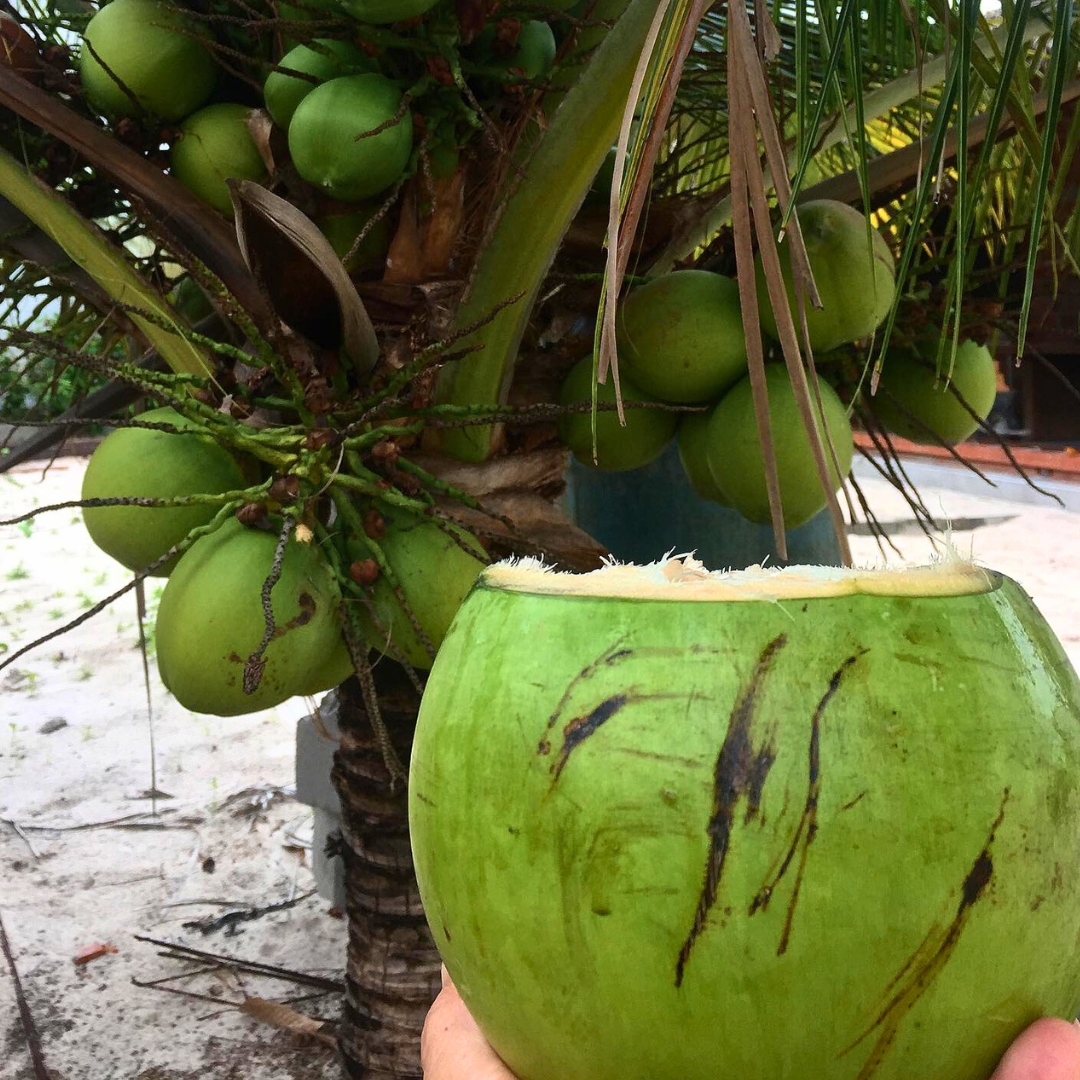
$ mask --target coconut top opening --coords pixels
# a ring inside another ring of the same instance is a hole
[[[997,587],[1001,576],[955,556],[926,566],[898,569],[865,569],[824,566],[792,566],[781,569],[757,566],[737,571],[710,571],[692,555],[670,556],[654,564],[642,565],[609,563],[600,569],[585,573],[559,572],[534,559],[508,560],[489,567],[481,574],[481,585],[513,591],[547,595],[693,601],[781,601],[858,595],[905,597],[951,597],[985,593]]]

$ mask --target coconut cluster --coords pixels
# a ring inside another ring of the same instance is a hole
[[[190,12],[165,0],[110,0],[87,24],[78,61],[86,103],[110,123],[135,121],[139,126],[178,125],[160,132],[171,143],[170,172],[206,204],[230,218],[233,214],[228,179],[268,181],[271,164],[276,174],[293,172],[310,187],[314,218],[354,274],[384,267],[391,235],[379,204],[417,165],[413,133],[418,124],[430,133],[426,141],[427,168],[436,180],[456,170],[458,146],[454,123],[444,123],[433,138],[424,119],[414,116],[403,95],[416,81],[383,46],[358,47],[359,34],[345,38],[304,35],[301,27],[311,20],[408,29],[435,6],[436,0],[325,0],[300,7],[277,3],[277,18],[290,29],[268,33],[256,43],[264,72],[263,103],[244,100],[227,72],[228,58],[253,46],[230,39],[228,25]],[[476,86],[494,90],[539,79],[548,73],[557,52],[553,28],[543,19],[500,19],[479,27],[458,58]],[[258,142],[254,134],[259,103],[286,138],[279,141],[263,127]],[[571,5],[557,2],[548,7],[559,10]]]
[[[676,435],[681,462],[693,489],[701,498],[732,507],[754,522],[769,523],[771,515],[737,282],[717,273],[696,269],[675,271],[632,290],[620,306],[617,318],[621,399],[629,404],[623,425],[613,411],[599,412],[594,421],[590,413],[569,413],[560,420],[560,435],[581,462],[608,470],[630,470],[649,464]],[[826,452],[830,489],[836,492],[851,469],[854,438],[846,404],[831,383],[843,385],[835,349],[869,338],[886,318],[895,298],[894,263],[888,244],[861,213],[844,203],[815,199],[799,206],[799,220],[821,307],[797,299],[789,243],[778,248],[787,300],[797,327],[804,311],[807,340],[820,367],[813,405]],[[969,437],[990,412],[996,392],[996,371],[988,349],[965,339],[953,359],[935,336],[910,349],[892,349],[871,406],[879,424],[892,433],[920,442],[955,443]],[[789,529],[804,523],[823,509],[827,501],[794,388],[783,361],[775,356],[764,368],[772,442],[785,524]],[[567,376],[558,399],[564,406],[592,399],[594,360],[587,356]],[[778,340],[777,320],[759,254],[755,265],[760,328],[770,340]],[[614,402],[616,388],[610,383],[595,388],[601,403]],[[664,405],[699,406],[699,412],[663,411]]]

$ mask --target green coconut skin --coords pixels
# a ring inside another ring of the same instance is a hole
[[[288,132],[289,150],[297,170],[302,177],[337,199],[355,201],[371,197],[395,183],[403,173],[412,151],[413,129],[411,116],[407,109],[398,121],[389,123],[398,113],[402,96],[400,90],[382,75],[372,73],[333,79],[312,90],[296,108]],[[381,128],[376,135],[364,135]]]
[[[413,852],[424,910],[450,974],[490,1043],[520,1080],[859,1080],[986,1080],[1012,1039],[1040,1015],[1074,1016],[1080,1003],[1080,912],[1075,885],[1080,853],[1080,686],[1058,642],[1018,585],[1003,579],[991,593],[944,599],[855,596],[782,602],[706,603],[537,596],[478,586],[464,604],[428,681],[413,746],[409,793]]]
[[[981,420],[985,421],[995,402],[997,390],[997,372],[989,350],[968,338],[959,344],[950,373],[947,349],[939,377],[936,362],[936,348],[925,350],[921,356],[900,350],[890,350],[883,366],[878,391],[871,400],[875,416],[890,432],[916,442],[936,444],[943,442],[951,445],[964,441],[978,430],[979,423],[964,406],[950,387],[950,383]]]
[[[332,574],[313,546],[291,540],[286,548],[281,575],[270,596],[278,632],[264,653],[266,664],[258,689],[250,696],[242,691],[245,660],[257,649],[266,630],[260,592],[272,568],[278,538],[275,533],[246,528],[234,518],[198,541],[181,557],[162,595],[156,622],[157,658],[161,679],[182,706],[194,712],[228,716],[245,714],[277,705],[295,695],[329,689],[346,678],[352,670],[340,631],[338,589]]]
[[[699,497],[724,505],[728,504],[712,473],[708,463],[708,432],[711,412],[685,415],[679,425],[677,436],[680,462],[693,489]]]
[[[380,208],[378,204],[374,202],[344,213],[328,214],[316,220],[316,224],[343,262],[348,273],[358,273],[384,267],[392,235],[389,217],[385,214],[371,226],[353,254],[346,260],[357,237]]]
[[[725,395],[713,411],[709,426],[707,456],[712,477],[731,506],[753,522],[767,523],[771,520],[764,465],[758,437],[749,375]],[[785,527],[791,529],[806,522],[825,507],[827,501],[811,451],[810,444],[785,366],[770,363],[765,369],[773,441]],[[842,403],[830,385],[820,382],[823,417],[840,466],[838,474],[826,443],[825,452],[835,491],[850,470],[853,454],[853,432]]]
[[[891,307],[895,291],[893,255],[883,237],[871,227],[868,247],[866,217],[846,204],[830,200],[813,200],[798,206],[798,214],[811,268],[823,307],[819,309],[806,302],[805,306],[809,340],[814,351],[826,351],[870,335],[883,322]],[[761,259],[759,254],[755,261],[760,323],[773,340],[779,340],[775,315],[770,299]],[[782,272],[797,333],[801,342],[801,332],[795,296],[789,243],[779,247]]]
[[[338,77],[377,70],[374,61],[350,43],[336,39],[317,39],[309,45],[304,44],[293,47],[279,62],[277,66],[310,75],[320,83]],[[269,74],[264,85],[264,98],[267,109],[276,124],[287,129],[298,105],[315,87],[316,83],[275,69]]]
[[[627,375],[643,392],[666,402],[694,404],[714,401],[747,372],[747,358],[737,283],[728,277],[702,270],[683,270],[670,273],[632,291],[621,307],[619,325],[620,358]]]
[[[509,77],[533,81],[543,76],[551,69],[557,50],[554,34],[548,23],[540,20],[525,20],[520,25],[520,32],[515,46],[510,49],[499,49],[496,26],[490,23],[479,34],[470,49],[470,53],[478,62],[504,68]]]
[[[177,121],[207,101],[217,81],[217,68],[209,52],[192,35],[201,32],[198,25],[185,19],[175,7],[152,0],[113,0],[98,11],[88,23],[79,57],[79,72],[83,89],[92,107],[110,118],[144,114],[166,121]],[[94,55],[95,51],[122,84],[118,85]]]
[[[487,562],[486,554],[476,540],[463,529],[454,529],[457,539],[435,523],[403,513],[397,516],[385,515],[388,530],[378,542],[413,614],[433,647],[438,650],[462,602]],[[363,609],[359,617],[368,645],[392,656],[399,654],[415,668],[426,670],[432,666],[433,657],[419,636],[385,576],[379,576],[370,590],[371,609]],[[371,552],[359,538],[355,555],[361,558],[371,558]]]
[[[197,494],[214,494],[243,489],[247,484],[237,460],[210,437],[199,434],[179,434],[144,428],[120,428],[108,435],[90,457],[84,476],[81,499],[132,498],[168,499]],[[219,507],[203,504],[180,507],[150,507],[128,506],[88,507],[83,510],[84,522],[94,544],[131,570],[140,571],[154,562],[193,530],[209,523]],[[192,424],[170,407],[141,413],[139,420],[173,425],[182,429]],[[172,560],[155,570],[155,576],[168,576],[176,562]]]
[[[659,455],[675,433],[679,418],[676,413],[661,409],[625,409],[626,426],[620,425],[617,412],[613,410],[596,412],[596,456],[594,461],[591,412],[568,413],[558,418],[559,437],[583,464],[613,471],[626,471],[644,466]],[[568,374],[560,390],[559,405],[569,405],[591,401],[593,382],[593,361],[591,356],[583,359]],[[653,400],[623,377],[620,385],[624,402]],[[597,386],[597,401],[612,404],[616,399],[613,376],[605,383]]]
[[[181,136],[171,150],[171,165],[173,174],[200,199],[227,216],[233,217],[233,210],[227,179],[244,179],[259,182],[267,179],[266,167],[248,128],[247,119],[251,111],[248,106],[235,103],[218,103],[206,107],[188,117],[181,127]]]

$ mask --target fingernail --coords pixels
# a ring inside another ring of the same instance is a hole
[[[445,965],[441,965],[441,984],[443,988],[446,988],[453,985]]]

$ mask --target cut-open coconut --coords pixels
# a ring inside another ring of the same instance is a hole
[[[458,614],[430,675],[412,751],[410,811],[417,876],[431,929],[462,995],[497,1052],[523,1080],[867,1080],[986,1080],[1007,1044],[1038,1015],[1074,1016],[1080,1001],[1080,685],[1057,640],[1019,586],[1002,576],[956,560],[917,570],[866,571],[800,567],[711,575],[688,559],[643,568],[616,566],[582,576],[555,574],[529,562],[486,569]]]

